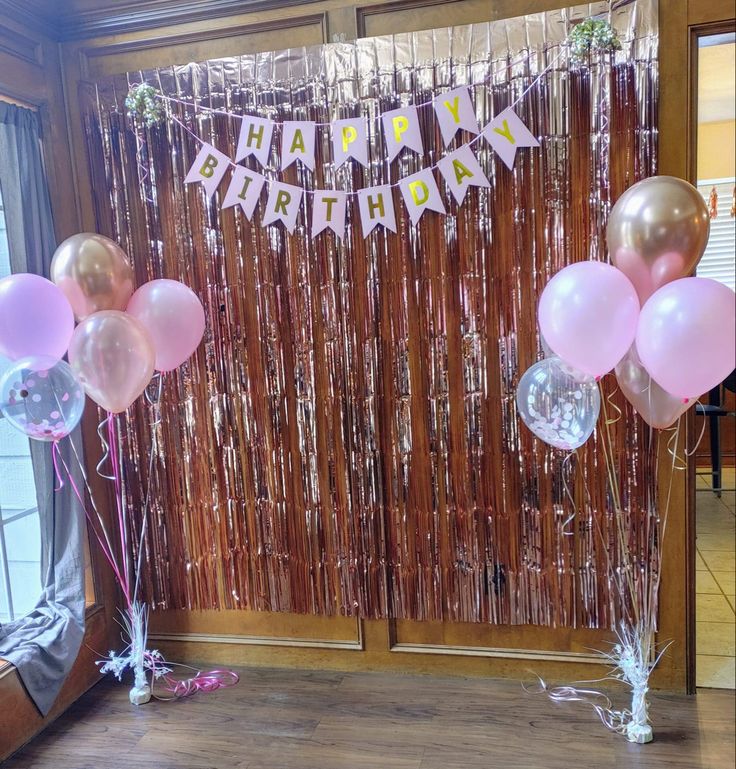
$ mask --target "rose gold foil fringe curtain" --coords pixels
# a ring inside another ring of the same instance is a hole
[[[261,228],[258,208],[251,224],[235,209],[219,210],[220,190],[209,203],[199,185],[182,184],[199,144],[173,121],[138,134],[122,105],[130,84],[144,81],[188,104],[169,108],[197,135],[233,157],[239,121],[198,111],[195,106],[322,122],[428,100],[438,90],[487,81],[472,90],[481,126],[521,94],[559,53],[573,21],[601,11],[601,4],[506,21],[226,59],[136,73],[86,86],[86,124],[98,228],[119,240],[134,260],[138,284],[160,276],[183,280],[204,299],[208,322],[205,344],[182,371],[166,376],[152,482],[144,594],[154,608],[232,608],[511,624],[609,627],[618,598],[606,574],[623,559],[612,525],[604,463],[598,435],[569,460],[533,439],[517,418],[513,397],[519,376],[541,354],[536,321],[537,297],[548,278],[569,261],[606,258],[603,229],[611,203],[628,185],[656,171],[656,7],[645,0],[614,11],[611,18],[625,45],[616,56],[596,55],[586,67],[573,67],[565,51],[516,109],[542,142],[541,150],[519,151],[513,173],[480,141],[475,148],[492,188],[472,188],[461,207],[444,194],[448,216],[425,215],[414,229],[396,194],[398,233],[376,232],[364,241],[355,209],[342,245],[328,232],[311,241],[304,208],[293,237],[279,226]],[[627,541],[642,565],[657,569],[657,548],[650,535],[656,490],[654,461],[647,432],[618,394],[612,397],[624,416],[612,428],[627,520]],[[304,187],[353,189],[392,181],[436,161],[445,152],[431,109],[421,109],[425,155],[405,154],[389,165],[375,121],[370,122],[370,167],[331,168],[328,133],[319,131],[315,174],[292,165],[281,178]],[[137,533],[148,479],[151,412],[142,398],[122,423],[128,516]],[[277,169],[278,130],[270,160]]]

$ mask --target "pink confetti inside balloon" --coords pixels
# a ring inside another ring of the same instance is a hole
[[[66,361],[50,358],[36,357],[22,359],[14,364],[0,379],[0,411],[12,426],[32,439],[53,442],[64,438],[77,426],[83,414],[85,402],[83,398],[70,398],[68,393],[83,392],[74,372]]]

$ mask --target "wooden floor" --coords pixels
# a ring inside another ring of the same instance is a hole
[[[3,765],[3,769],[460,769],[615,769],[641,768],[734,769],[734,692],[701,689],[697,697],[653,695],[650,707],[657,741],[645,746],[632,745],[604,728],[591,710],[576,704],[555,705],[542,696],[524,693],[519,683],[507,681],[285,670],[243,669],[239,686],[174,702],[155,702],[137,709],[127,702],[127,687],[105,679],[43,734]]]

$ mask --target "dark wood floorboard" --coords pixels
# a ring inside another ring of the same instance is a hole
[[[154,702],[138,709],[128,704],[127,686],[104,680],[29,745],[3,764],[3,769],[568,769],[734,769],[734,691],[700,690],[696,697],[653,694],[651,708],[657,741],[647,746],[634,746],[604,729],[593,712],[580,704],[553,704],[542,696],[525,693],[518,682],[489,680],[287,670],[242,669],[239,686],[174,702]]]

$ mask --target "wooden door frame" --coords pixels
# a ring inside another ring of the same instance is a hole
[[[732,5],[730,9],[730,16],[724,17],[722,8],[719,4],[710,15],[704,14],[701,8],[699,17],[690,17],[691,20],[700,19],[697,23],[688,24],[688,66],[687,151],[687,179],[692,185],[697,185],[698,113],[698,90],[699,38],[711,35],[736,32],[736,16]],[[689,607],[687,621],[687,640],[689,652],[687,662],[687,693],[694,693],[696,689],[697,644],[696,637],[696,533],[696,482],[697,460],[696,445],[700,438],[700,427],[696,422],[693,408],[688,413],[687,430],[688,436],[687,445],[689,449],[687,460],[688,492],[688,518],[687,569],[689,574],[687,589]]]

